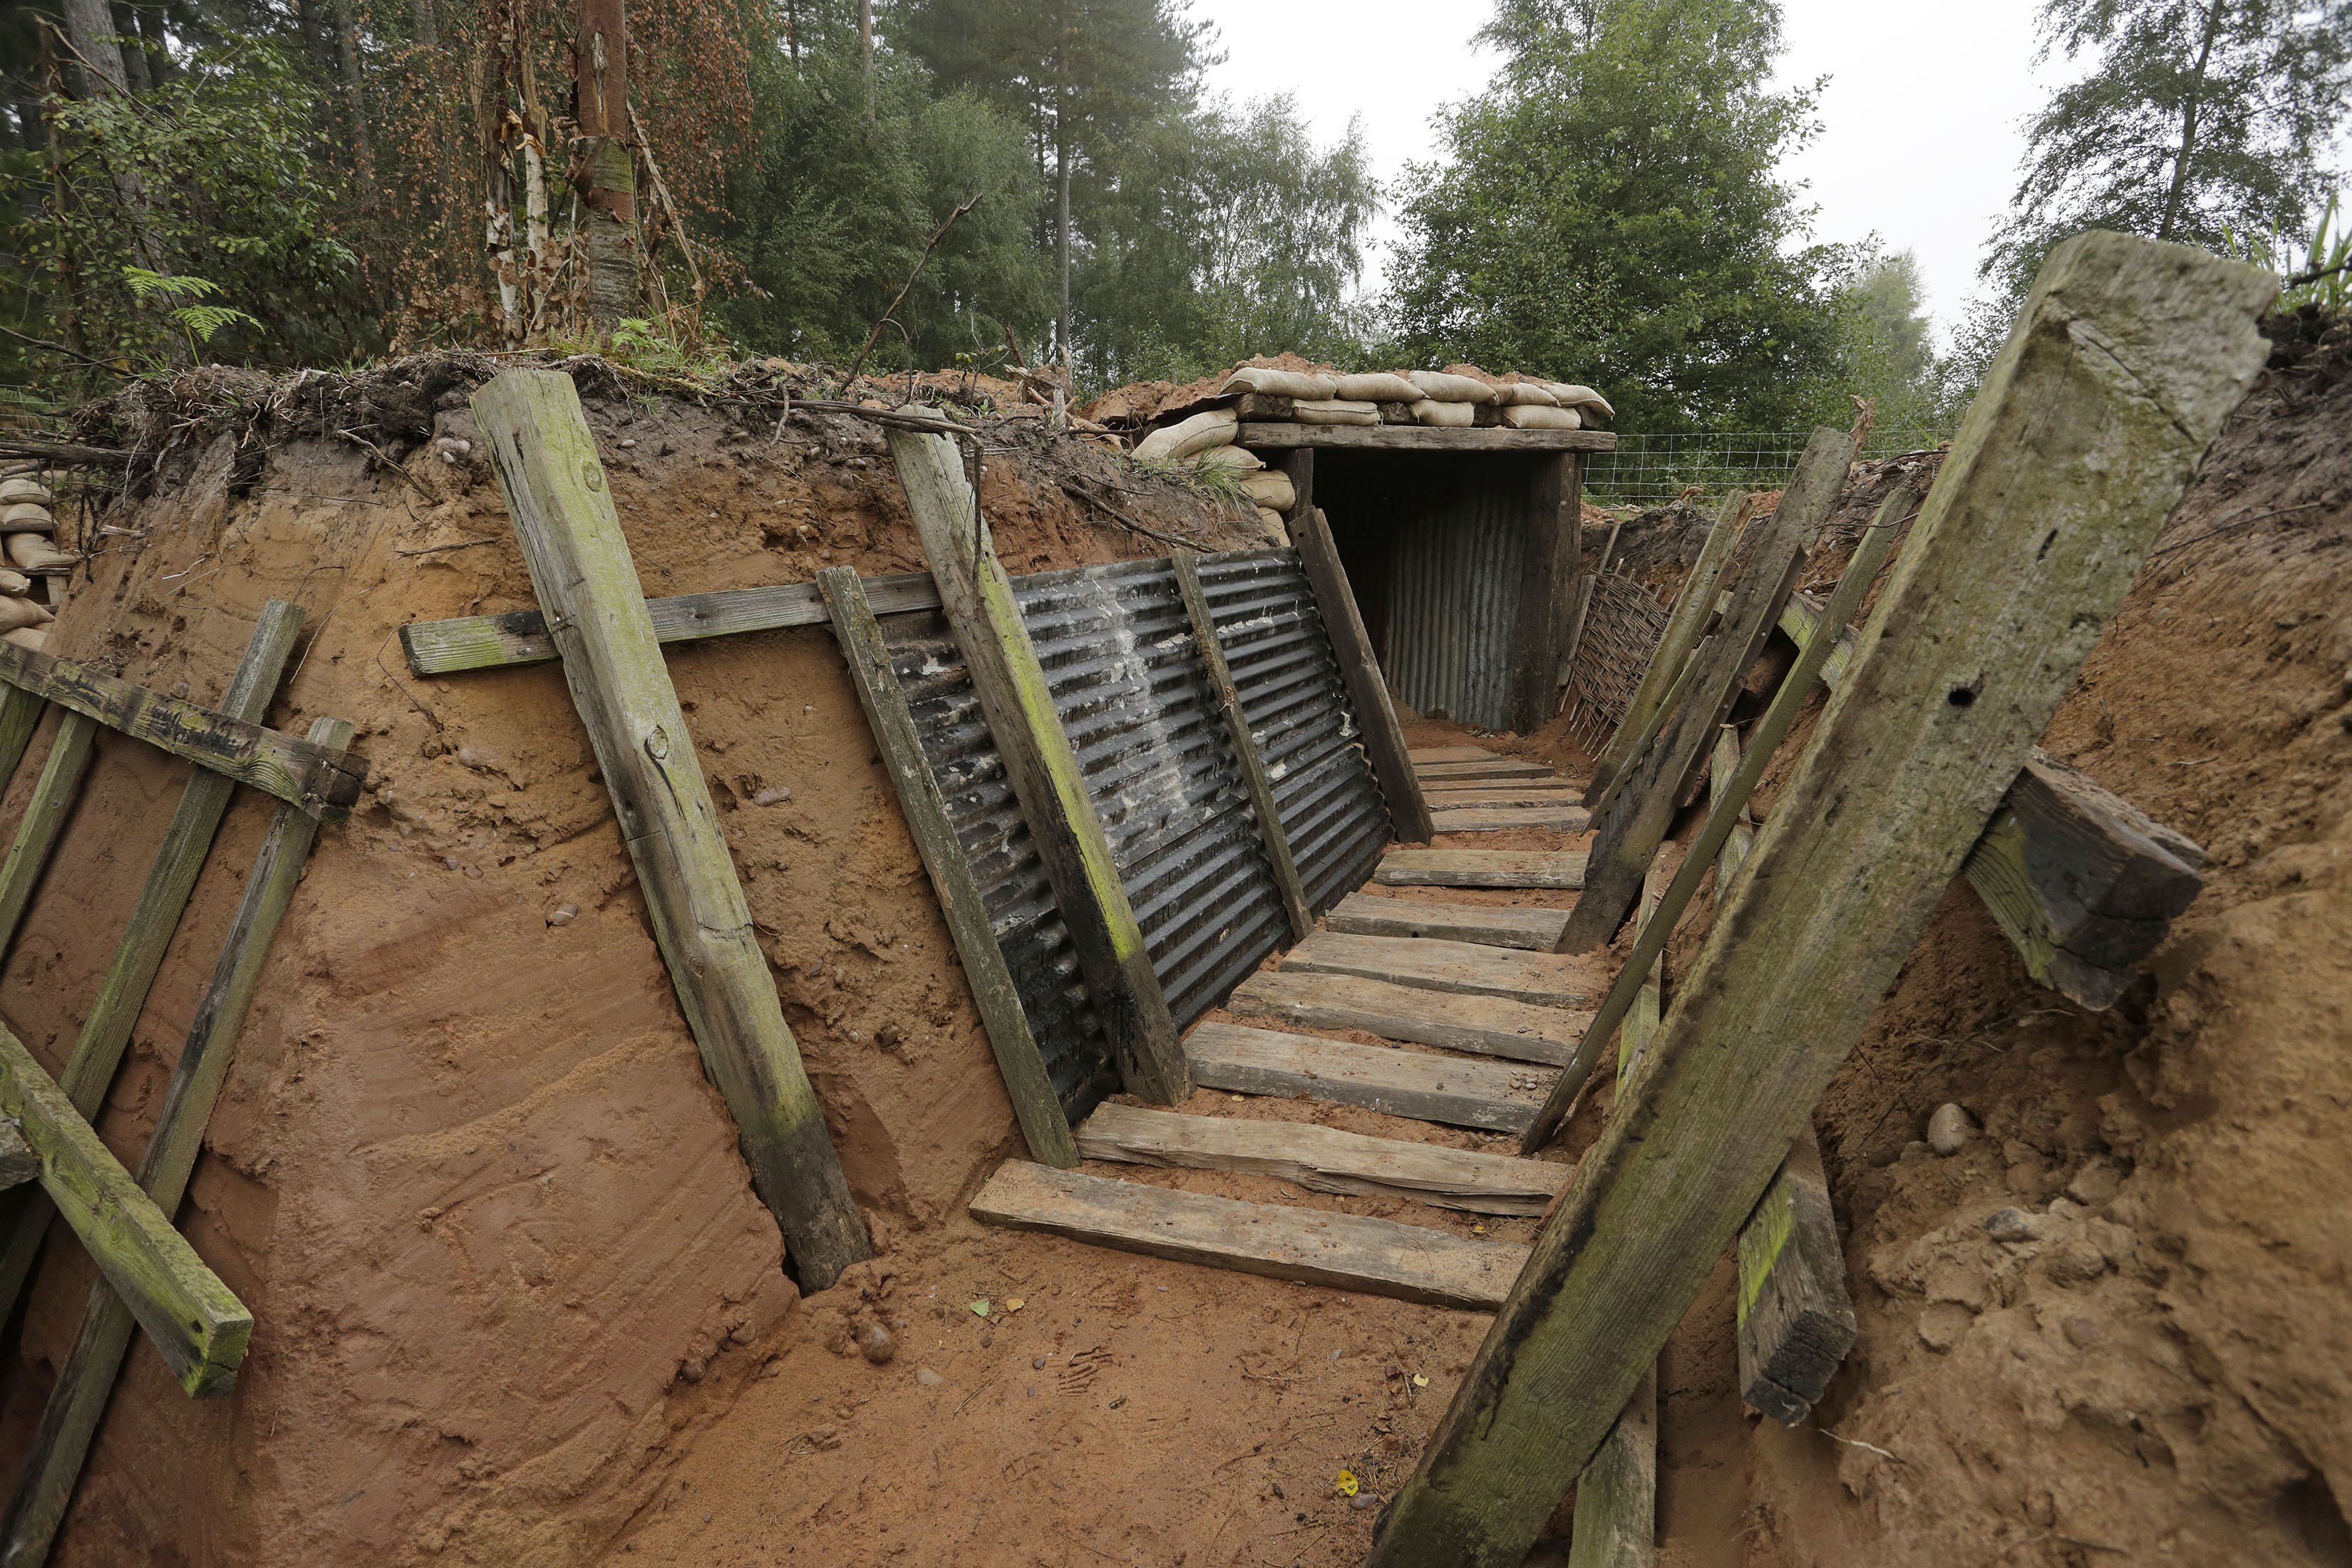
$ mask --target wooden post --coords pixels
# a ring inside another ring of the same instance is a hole
[[[1513,641],[1512,664],[1512,709],[1516,729],[1531,734],[1552,716],[1558,673],[1577,594],[1580,567],[1578,459],[1574,453],[1555,451],[1534,458],[1527,511],[1526,565]]]
[[[2269,353],[2255,320],[2276,294],[2275,277],[2189,247],[2092,232],[2057,246],[1964,423],[1910,542],[1864,632],[1854,672],[1822,717],[1667,1015],[1638,1095],[1619,1107],[1552,1215],[1370,1555],[1370,1568],[1515,1568],[1702,1287],[1908,955],[1920,931],[2125,593],[2150,542]]]
[[[817,580],[833,612],[835,631],[910,833],[930,879],[1033,1160],[1062,1168],[1075,1167],[1080,1160],[1066,1113],[1055,1093],[940,786],[924,753],[884,637],[854,569],[840,565],[821,571]]]
[[[1737,773],[1744,752],[1736,724],[1721,725],[1710,757],[1712,811],[1728,799],[1730,784]],[[1756,829],[1746,813],[1744,799],[1736,803],[1735,817],[1728,827],[1717,860],[1717,895],[1719,900],[1753,844]]]
[[[1294,529],[1298,520],[1314,507],[1315,450],[1309,446],[1288,449],[1283,455],[1279,465],[1292,481],[1294,495],[1293,506],[1285,515],[1286,525]]]
[[[1245,717],[1222,646],[1193,552],[1178,549],[1171,558],[1206,673],[1250,800],[1267,865],[1283,902],[1294,941],[1304,941],[1313,928],[1313,917],[1279,815],[1272,784]]]
[[[58,1087],[84,1119],[94,1121],[184,910],[235,789],[234,780],[199,765],[192,772],[97,997],[58,1077]],[[304,621],[301,606],[272,599],[266,604],[223,700],[222,710],[232,717],[257,724],[262,721]],[[0,1261],[0,1320],[8,1315],[33,1266],[53,1209],[40,1194],[27,1191],[16,1198]]]
[[[12,943],[17,928],[79,795],[81,780],[91,760],[99,723],[79,713],[65,710],[5,863],[0,861],[0,952]]]
[[[1636,1005],[1650,963],[1662,954],[1671,932],[1696,893],[1708,868],[1744,827],[1742,811],[1808,698],[1829,647],[1818,640],[1802,648],[1737,765],[1715,790],[1707,820],[1655,910],[1647,913],[1626,963],[1621,969],[1571,1060],[1552,1087],[1546,1102],[1523,1136],[1523,1152],[1532,1154],[1546,1145],[1564,1122],[1611,1034]],[[1850,616],[1864,598],[1891,545],[1895,530],[1918,498],[1905,487],[1890,495],[1860,541],[1832,596],[1832,606]],[[1728,872],[1717,875],[1718,909],[1727,892]],[[1724,726],[1717,731],[1739,754],[1736,734]]]
[[[1610,942],[1634,900],[1645,868],[1671,825],[1685,790],[1740,688],[1741,679],[1771,633],[1801,565],[1804,545],[1832,513],[1855,449],[1851,435],[1825,427],[1815,432],[1771,519],[1742,542],[1738,573],[1722,624],[1705,656],[1694,656],[1696,677],[1652,749],[1626,764],[1622,795],[1598,822],[1584,888],[1563,931],[1558,952],[1584,952]]]
[[[1739,1382],[1745,1402],[1784,1425],[1796,1426],[1821,1397],[1858,1336],[1857,1320],[1844,1281],[1844,1267],[1817,1140],[1807,1124],[1738,1235],[1736,1246],[1738,1277],[1737,1346]]]
[[[730,1109],[755,1189],[779,1224],[803,1290],[825,1289],[846,1266],[871,1255],[871,1241],[856,1208],[774,987],[648,616],[637,577],[572,381],[562,373],[520,368],[497,376],[472,401],[543,613],[561,652],[566,681],[597,757],[658,943],[706,1070]]]
[[[47,704],[39,694],[9,685],[0,696],[0,791],[11,782]]]
[[[1372,768],[1387,802],[1396,839],[1406,843],[1428,842],[1435,832],[1384,679],[1376,659],[1326,518],[1318,509],[1309,508],[1295,516],[1291,531],[1338,663]]]
[[[910,513],[981,706],[1054,893],[1100,1021],[1129,1091],[1160,1103],[1178,1104],[1190,1094],[1190,1079],[1179,1036],[1077,759],[1054,704],[1047,680],[955,447],[947,437],[893,428],[886,432]]]
[[[1697,558],[1677,591],[1668,619],[1636,691],[1598,760],[1583,804],[1595,806],[1617,775],[1640,752],[1635,743],[1664,701],[1665,695],[1712,614],[1717,595],[1717,580],[1751,507],[1745,490],[1728,496],[1717,514]]]

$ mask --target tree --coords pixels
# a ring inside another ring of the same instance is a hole
[[[1780,47],[1779,7],[1769,0],[1503,0],[1483,37],[1507,55],[1487,92],[1444,112],[1444,162],[1410,169],[1402,215],[1405,235],[1390,271],[1401,353],[1426,363],[1458,359],[1537,370],[1603,387],[1628,429],[1791,428],[1839,362],[1838,278],[1851,259],[1837,248],[1804,245],[1810,215],[1775,174],[1777,162],[1812,134],[1816,84],[1776,93],[1760,89]]]
[[[1846,395],[1864,396],[1874,405],[1876,426],[1885,430],[1923,430],[1940,422],[1940,363],[1931,342],[1931,324],[1923,308],[1921,281],[1916,257],[1907,251],[1872,259],[1840,293],[1840,363],[1832,397],[1815,416],[1832,420],[1843,414],[1832,399]]]

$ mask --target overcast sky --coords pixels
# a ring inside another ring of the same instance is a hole
[[[1789,47],[1781,62],[1781,83],[1828,75],[1818,139],[1786,165],[1787,176],[1807,184],[1819,238],[1848,242],[1875,232],[1886,248],[1916,254],[1928,289],[1928,308],[1945,331],[1961,315],[1985,242],[2016,184],[2021,121],[2066,73],[2063,60],[2034,75],[2034,0],[1975,0],[1962,21],[1948,6],[1861,5],[1853,0],[1783,0]],[[1193,0],[1193,16],[1216,23],[1228,60],[1209,76],[1212,89],[1248,98],[1291,90],[1320,141],[1337,140],[1353,115],[1361,115],[1376,170],[1384,184],[1434,152],[1429,118],[1439,106],[1482,90],[1496,60],[1473,49],[1471,38],[1490,12],[1488,0]],[[1394,222],[1381,221],[1376,279]]]

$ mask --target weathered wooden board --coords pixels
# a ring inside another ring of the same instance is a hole
[[[1185,1043],[1195,1082],[1204,1087],[1255,1095],[1307,1098],[1373,1110],[1389,1115],[1495,1131],[1517,1131],[1525,1127],[1554,1075],[1549,1069],[1340,1041],[1221,1023],[1199,1026]]]
[[[1643,1379],[1578,1479],[1567,1568],[1654,1568],[1656,1553],[1657,1377],[1654,1368]]]
[[[1363,1030],[1388,1038],[1558,1066],[1569,1061],[1590,1014],[1493,997],[1441,993],[1359,977],[1277,971],[1255,973],[1227,1001],[1227,1009],[1239,1016],[1273,1017],[1301,1027]]]
[[[1580,889],[1587,854],[1582,851],[1484,850],[1448,848],[1402,848],[1389,850],[1375,871],[1374,882],[1394,886],[1439,886],[1474,888],[1571,889]]]
[[[1403,936],[1343,933],[1327,931],[1315,932],[1283,958],[1280,969],[1286,973],[1354,975],[1439,993],[1498,996],[1541,1005],[1565,1008],[1583,1006],[1605,984],[1591,960],[1512,951],[1467,942]]]
[[[1620,1104],[1539,1233],[1533,1255],[1408,1480],[1389,1506],[1367,1568],[1517,1568],[1683,1317],[1853,1045],[2131,583],[2148,547],[2270,353],[2257,321],[2276,295],[2277,277],[2193,248],[2092,231],[2056,246],[1967,416],[1864,636],[1852,675],[1823,711],[1669,1010],[1637,1093]]]
[[[1618,437],[1608,431],[1445,427],[1396,425],[1361,426],[1323,426],[1246,422],[1238,426],[1235,444],[1255,451],[1307,447],[1372,450],[1506,452],[1614,450]]]
[[[1446,904],[1358,893],[1348,894],[1325,918],[1330,931],[1368,936],[1428,938],[1549,953],[1568,916],[1566,910]]]
[[[78,799],[83,777],[90,763],[100,724],[77,711],[63,711],[43,766],[4,862],[0,860],[0,951],[10,945]]]
[[[1736,1248],[1738,1274],[1737,1331],[1738,1376],[1747,1404],[1787,1426],[1799,1424],[1820,1398],[1857,1338],[1857,1318],[1845,1284],[1845,1269],[1817,1142],[1810,1125],[1795,1140],[1787,1159],[1738,1234]]]
[[[1538,829],[1570,834],[1587,831],[1591,825],[1590,814],[1580,806],[1564,805],[1551,807],[1451,807],[1433,803],[1430,816],[1433,831],[1439,835],[1523,829]]]
[[[1480,781],[1476,787],[1431,787],[1424,796],[1433,812],[1446,810],[1536,808],[1589,817],[1576,792],[1563,781],[1558,786],[1542,781],[1518,786],[1495,781]]]
[[[11,1189],[37,1180],[41,1168],[39,1157],[25,1141],[13,1124],[0,1121],[0,1190]]]
[[[1568,782],[1558,771],[1543,763],[1510,759],[1498,759],[1484,762],[1416,763],[1414,771],[1425,786],[1490,780],[1527,781],[1536,779]]]
[[[1250,1203],[1118,1181],[1009,1161],[985,1184],[969,1205],[973,1216],[988,1223],[1055,1234],[1114,1248],[1310,1284],[1473,1310],[1493,1310],[1525,1262],[1527,1249],[1508,1243],[1465,1237],[1388,1220]]]
[[[1577,597],[1581,559],[1580,458],[1570,451],[1541,454],[1528,461],[1528,489],[1521,529],[1524,542],[1519,595],[1507,658],[1511,693],[1511,725],[1522,733],[1533,733],[1553,718],[1561,651]]]
[[[547,662],[560,657],[541,611],[536,609],[405,624],[401,629],[402,647],[415,672],[425,676]],[[657,640],[665,645],[731,635],[825,623],[829,613],[814,583],[798,583],[646,599]],[[861,580],[869,603],[878,616],[940,607],[937,587],[929,573],[884,574]]]
[[[1247,1173],[1276,1177],[1315,1191],[1401,1198],[1458,1210],[1512,1215],[1538,1215],[1565,1184],[1571,1167],[1540,1161],[1357,1134],[1310,1123],[1219,1118],[1109,1103],[1102,1105],[1075,1131],[1078,1148],[1087,1159]]]
[[[1499,760],[1496,753],[1483,748],[1466,745],[1408,748],[1408,756],[1417,766],[1427,763],[1476,762]]]

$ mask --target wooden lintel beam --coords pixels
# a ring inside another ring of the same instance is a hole
[[[1616,449],[1617,437],[1607,431],[1443,427],[1402,425],[1331,426],[1258,422],[1239,425],[1234,444],[1255,450],[1308,448],[1366,450],[1460,452],[1604,451]]]

